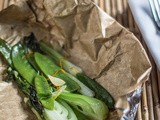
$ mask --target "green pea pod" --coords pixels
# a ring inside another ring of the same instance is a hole
[[[32,66],[38,73],[39,69],[39,68],[36,63],[34,59],[34,56],[29,56],[28,59],[29,62]]]
[[[54,106],[54,101],[52,97],[52,91],[46,79],[45,78],[45,77],[38,75],[37,75],[34,80],[34,82],[37,93],[38,98],[44,107],[50,110],[52,110]]]
[[[53,73],[55,77],[62,79],[66,82],[67,88],[65,89],[72,92],[77,90],[80,89],[79,85],[69,77],[66,75],[65,71],[61,71],[62,69],[56,65],[55,64],[50,58],[46,56],[39,53],[35,53],[34,56],[36,62],[41,71],[47,76],[49,75],[53,75]]]
[[[0,39],[0,52],[8,63],[10,66],[12,64],[10,55],[11,53],[11,47],[8,45],[7,44],[4,40]]]
[[[16,44],[12,49],[11,56],[13,64],[15,68],[24,79],[31,84],[32,84],[34,78],[37,74],[37,73],[32,67],[27,60],[25,54],[25,52],[21,44]]]
[[[37,75],[34,80],[34,84],[38,95],[40,98],[51,97],[52,96],[52,92],[50,87],[47,81],[43,76]]]

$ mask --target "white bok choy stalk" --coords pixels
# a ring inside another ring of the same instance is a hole
[[[44,116],[46,120],[78,120],[75,114],[68,104],[61,100],[60,99],[58,103],[58,101],[54,101],[54,108],[53,110],[49,110],[45,108],[44,111]]]

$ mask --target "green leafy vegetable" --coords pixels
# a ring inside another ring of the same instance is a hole
[[[65,103],[61,101],[61,105],[59,102],[55,101],[54,104],[54,109],[52,110],[44,109],[44,115],[46,120],[77,120],[77,118],[73,111],[72,112],[72,108],[71,110],[70,107]]]
[[[78,119],[79,120],[92,120],[90,119],[85,115],[76,109],[72,107],[72,108]]]
[[[34,78],[37,74],[36,72],[29,63],[26,58],[24,49],[23,48],[21,44],[16,44],[12,49],[11,57],[12,59],[13,64],[15,68],[23,78],[29,82],[31,84],[33,84],[33,80]]]
[[[34,80],[35,87],[37,92],[37,95],[40,101],[44,107],[50,110],[53,110],[54,102],[53,98],[52,97],[52,91],[47,81],[43,76],[37,75]]]
[[[114,108],[114,104],[115,104],[114,100],[110,94],[109,95],[109,91],[108,93],[105,88],[104,88],[94,80],[90,78],[84,74],[83,73],[79,73],[75,76],[78,76],[76,77],[91,89],[95,91],[95,97],[99,99],[100,100],[104,101],[108,107],[108,108],[113,109]]]
[[[106,119],[108,112],[108,107],[101,101],[97,99],[90,97],[82,95],[69,93],[65,92],[64,92],[58,97],[64,100],[70,105],[88,117],[93,120],[102,120]]]
[[[72,109],[64,100],[58,99],[58,102],[62,105],[68,110],[68,114],[67,118],[70,120],[78,120],[77,117]]]

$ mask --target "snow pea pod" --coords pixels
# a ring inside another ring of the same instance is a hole
[[[54,101],[52,97],[52,91],[46,79],[45,78],[45,77],[38,75],[37,75],[34,80],[34,82],[37,93],[38,98],[44,107],[50,110],[52,110],[54,106]]]
[[[15,68],[24,79],[31,84],[33,84],[33,80],[34,78],[37,74],[37,73],[32,67],[29,63],[25,55],[25,52],[21,44],[17,44],[12,48],[11,55],[12,61]]]
[[[67,88],[65,89],[72,92],[77,90],[80,89],[79,85],[69,77],[67,76],[64,70],[63,70],[59,67],[48,57],[37,52],[34,54],[34,56],[35,60],[40,69],[46,76],[51,75],[53,75],[58,78],[62,79],[66,82]]]

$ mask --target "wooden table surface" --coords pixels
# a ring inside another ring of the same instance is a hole
[[[140,41],[144,47],[148,55],[153,67],[150,77],[150,78],[143,86],[143,90],[141,102],[139,106],[138,111],[136,116],[136,120],[160,120],[160,104],[159,100],[160,96],[160,73],[157,68],[153,59],[145,43],[144,42],[139,30],[134,20],[127,2],[127,0],[95,0],[96,3],[105,11],[114,18],[122,25],[135,34]],[[11,1],[12,0],[0,0],[0,10],[1,10],[7,7]],[[13,0],[15,1],[17,0]]]

